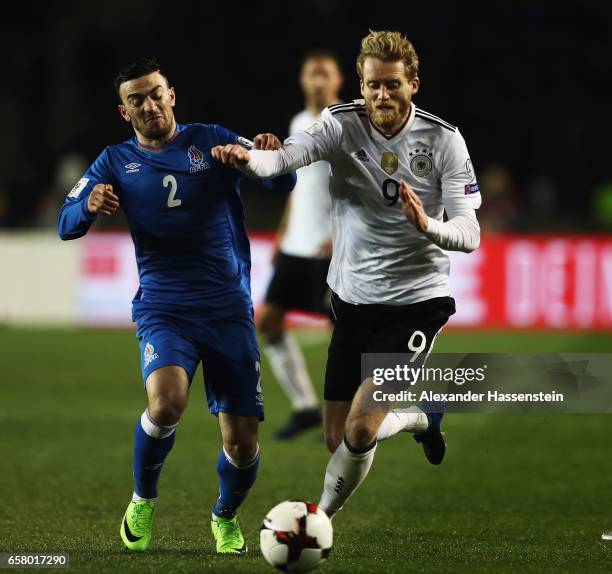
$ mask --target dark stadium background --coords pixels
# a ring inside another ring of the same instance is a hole
[[[176,88],[178,121],[219,123],[250,137],[265,129],[285,137],[290,118],[303,106],[296,80],[302,55],[312,47],[332,48],[340,56],[345,72],[344,100],[360,97],[354,66],[360,40],[370,28],[399,29],[407,34],[420,54],[422,88],[415,101],[422,107],[460,127],[467,141],[485,194],[489,169],[502,180],[499,203],[502,216],[494,225],[517,230],[610,230],[612,221],[610,202],[609,138],[612,128],[608,87],[612,82],[612,4],[595,2],[537,3],[383,2],[358,3],[324,0],[297,2],[85,2],[69,1],[42,4],[14,3],[0,24],[3,59],[1,103],[3,133],[1,146],[0,225],[8,227],[48,225],[52,218],[48,214],[67,190],[53,189],[59,159],[75,151],[91,162],[106,145],[131,137],[131,130],[117,114],[111,81],[120,67],[141,54],[157,54]],[[251,228],[273,228],[277,222],[281,200],[257,191],[245,195]]]

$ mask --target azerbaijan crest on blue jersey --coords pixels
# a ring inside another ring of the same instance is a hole
[[[198,148],[193,145],[191,145],[188,150],[188,156],[190,164],[190,173],[196,173],[210,168],[209,164],[204,161],[204,154]]]

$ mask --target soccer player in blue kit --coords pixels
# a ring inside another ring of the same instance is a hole
[[[121,523],[120,534],[126,548],[144,552],[150,544],[157,499],[157,483],[165,460],[175,441],[176,428],[188,400],[190,384],[199,362],[203,362],[205,385],[210,412],[218,417],[223,443],[217,464],[221,492],[213,508],[211,524],[218,554],[242,554],[247,548],[235,513],[256,479],[259,457],[257,430],[263,415],[259,355],[254,326],[250,286],[250,251],[240,194],[240,173],[212,160],[210,151],[213,146],[235,143],[250,143],[222,126],[202,124],[177,124],[174,117],[175,93],[156,60],[143,58],[120,72],[114,84],[120,100],[119,111],[124,120],[132,124],[136,136],[120,144],[108,146],[69,193],[60,212],[58,230],[63,241],[84,236],[99,214],[112,215],[121,206],[125,212],[135,247],[140,286],[133,301],[132,313],[141,350],[141,367],[149,404],[136,423],[134,450],[134,493]],[[263,182],[266,187],[289,193],[296,182],[294,173]]]

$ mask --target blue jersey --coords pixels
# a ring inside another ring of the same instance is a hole
[[[87,211],[87,198],[96,184],[111,184],[126,215],[134,245],[140,281],[140,287],[133,301],[133,311],[191,311],[210,318],[252,315],[250,288],[250,248],[240,196],[240,173],[212,159],[211,148],[217,145],[246,142],[234,133],[218,125],[190,124],[179,125],[172,139],[159,149],[141,145],[135,137],[105,149],[68,195],[59,215],[58,232],[62,239],[74,239],[83,236],[97,217]],[[296,183],[295,173],[269,180],[260,180],[265,186],[285,192],[291,191]]]

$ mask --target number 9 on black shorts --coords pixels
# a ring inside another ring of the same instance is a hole
[[[356,305],[343,302],[336,293],[332,293],[331,306],[334,328],[329,348],[325,379],[324,399],[334,401],[351,401],[361,383],[361,353],[402,353],[419,352],[424,359],[431,348],[437,334],[455,312],[455,300],[451,297],[438,297],[404,306],[397,306],[377,304],[367,305]]]

